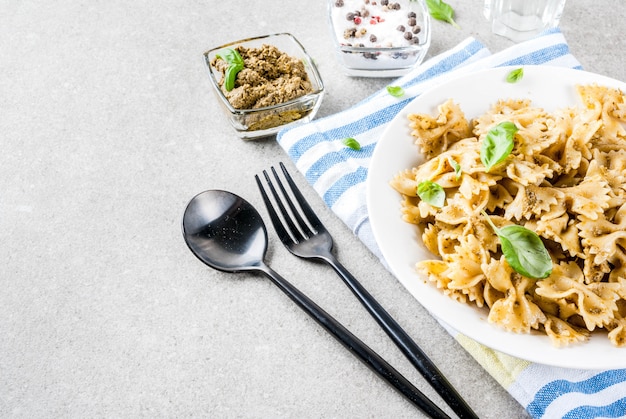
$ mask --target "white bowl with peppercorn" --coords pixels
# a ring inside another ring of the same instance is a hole
[[[289,33],[282,33],[241,40],[214,48],[204,53],[205,60],[216,95],[238,136],[244,139],[254,139],[273,135],[286,126],[311,121],[319,109],[324,93],[324,86],[316,66],[301,44]]]
[[[430,16],[424,0],[328,0],[328,10],[330,25],[336,49],[336,54],[346,73],[351,76],[372,77],[394,77],[403,75],[422,62],[430,45]]]

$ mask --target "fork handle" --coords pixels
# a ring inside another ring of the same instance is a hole
[[[359,282],[332,254],[327,254],[324,260],[331,265],[381,327],[420,373],[460,418],[478,418],[471,408],[449,382],[430,359],[414,341],[378,302]]]
[[[386,361],[323,309],[267,265],[263,264],[257,268],[271,279],[273,283],[277,286],[318,323],[356,357],[365,364],[381,378],[391,385],[414,405],[433,418],[450,419],[450,417],[437,406]]]

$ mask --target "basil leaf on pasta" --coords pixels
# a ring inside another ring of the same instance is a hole
[[[488,172],[496,165],[505,160],[510,154],[514,147],[514,136],[518,129],[513,122],[505,121],[492,128],[483,139],[480,152],[480,157],[481,161],[485,166]]]
[[[459,163],[450,156],[448,159],[448,161],[450,165],[453,169],[455,173],[455,176],[456,180],[459,180],[461,176],[462,172],[462,169]]]
[[[420,198],[424,201],[435,207],[441,208],[444,205],[446,196],[445,190],[438,184],[429,180],[424,180],[418,185],[417,189],[417,193]]]
[[[519,225],[509,225],[499,228],[494,224],[487,213],[483,211],[482,213],[498,237],[500,241],[502,253],[510,266],[517,272],[526,277],[534,279],[542,279],[548,277],[552,272],[552,260],[549,253],[540,237],[533,231]]]

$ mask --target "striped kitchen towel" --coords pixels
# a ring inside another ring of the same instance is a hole
[[[387,125],[401,109],[422,92],[451,78],[480,69],[511,65],[545,65],[581,68],[580,63],[571,55],[565,39],[558,29],[552,29],[533,39],[513,46],[496,54],[491,54],[485,46],[473,38],[467,39],[454,48],[428,60],[411,72],[390,84],[402,86],[406,92],[400,101],[384,89],[342,112],[305,124],[282,130],[276,138],[299,170],[337,216],[385,263],[375,241],[368,219],[365,183],[372,154],[377,142]],[[626,417],[626,370],[591,371],[566,369],[530,363],[489,349],[446,327],[455,337],[498,382],[536,418],[607,418]],[[343,145],[341,139],[354,136],[361,145],[361,150],[357,152]]]

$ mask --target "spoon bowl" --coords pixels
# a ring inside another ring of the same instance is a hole
[[[184,239],[193,254],[205,264],[220,271],[231,272],[257,271],[264,274],[304,311],[362,362],[415,405],[430,416],[436,418],[449,418],[446,414],[381,357],[323,309],[272,269],[264,261],[268,243],[267,231],[261,216],[251,204],[233,193],[220,190],[209,190],[196,195],[188,204],[183,215],[182,226]]]
[[[267,248],[267,231],[260,215],[254,207],[238,196],[229,192],[220,190],[209,190],[196,195],[189,203],[184,213],[182,226],[184,239],[191,251],[204,263],[215,269],[227,272],[239,272],[258,268],[263,262]]]

